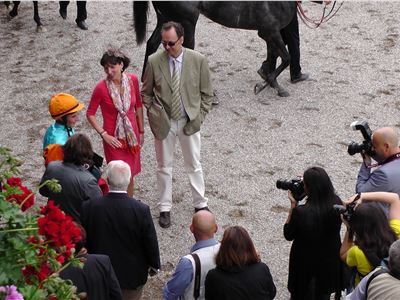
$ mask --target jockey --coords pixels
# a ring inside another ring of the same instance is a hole
[[[75,133],[74,127],[78,119],[78,112],[84,108],[84,104],[79,102],[74,96],[64,93],[59,93],[52,97],[49,103],[49,111],[52,117],[55,121],[47,130],[44,137],[43,146],[43,155],[45,159],[45,167],[50,161],[57,160],[62,160],[63,155],[61,146],[65,144],[68,138]]]

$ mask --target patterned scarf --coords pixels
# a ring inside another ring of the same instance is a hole
[[[123,92],[122,97],[116,85],[110,80],[106,79],[106,83],[109,93],[114,105],[118,112],[116,123],[116,127],[114,135],[123,145],[125,149],[128,146],[131,151],[135,154],[140,148],[136,136],[131,123],[127,115],[129,109],[131,104],[131,79],[126,75],[122,72],[121,81],[121,89]]]

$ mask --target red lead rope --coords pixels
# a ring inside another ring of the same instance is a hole
[[[326,11],[326,5],[324,6],[323,13],[320,19],[318,20],[314,20],[306,16],[301,4],[301,1],[297,1],[297,12],[304,24],[310,28],[315,28],[319,27],[322,23],[325,23],[331,19],[339,10],[345,1],[341,2],[340,6],[335,10],[336,2],[335,0],[332,6],[332,7],[327,15],[325,15]],[[313,25],[314,26],[310,26],[309,23]]]

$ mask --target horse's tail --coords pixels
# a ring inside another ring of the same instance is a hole
[[[138,45],[142,44],[144,42],[146,35],[147,23],[147,19],[149,3],[148,1],[137,1],[132,3],[133,4],[134,26],[136,35],[136,41]]]

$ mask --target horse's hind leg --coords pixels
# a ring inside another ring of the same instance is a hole
[[[257,34],[267,42],[268,48],[267,68],[269,72],[266,75],[266,80],[270,85],[272,87],[277,90],[280,96],[286,96],[290,95],[277,83],[277,78],[284,69],[289,65],[290,61],[290,56],[286,48],[279,31],[272,33],[267,33],[260,30]],[[276,61],[278,56],[281,57],[281,64],[275,69]]]
[[[148,40],[146,44],[146,49],[144,62],[142,70],[141,80],[143,83],[144,75],[148,59],[148,57],[152,54],[156,52],[161,42],[161,28],[164,21],[165,20],[161,19],[162,17],[157,14],[157,24],[152,34]]]
[[[41,22],[40,15],[39,17],[38,5],[38,1],[33,1],[34,9],[34,21],[36,22],[37,26],[37,32],[45,32],[46,30]]]
[[[12,19],[13,18],[18,15],[18,7],[21,1],[13,1],[13,7],[11,11],[10,10],[9,15]]]
[[[272,48],[270,44],[267,44],[267,59],[263,62],[261,66],[257,72],[265,81],[268,81],[268,77],[267,79],[268,74],[272,73],[276,68],[277,58],[278,56],[276,52],[275,53],[275,49],[273,46]]]

